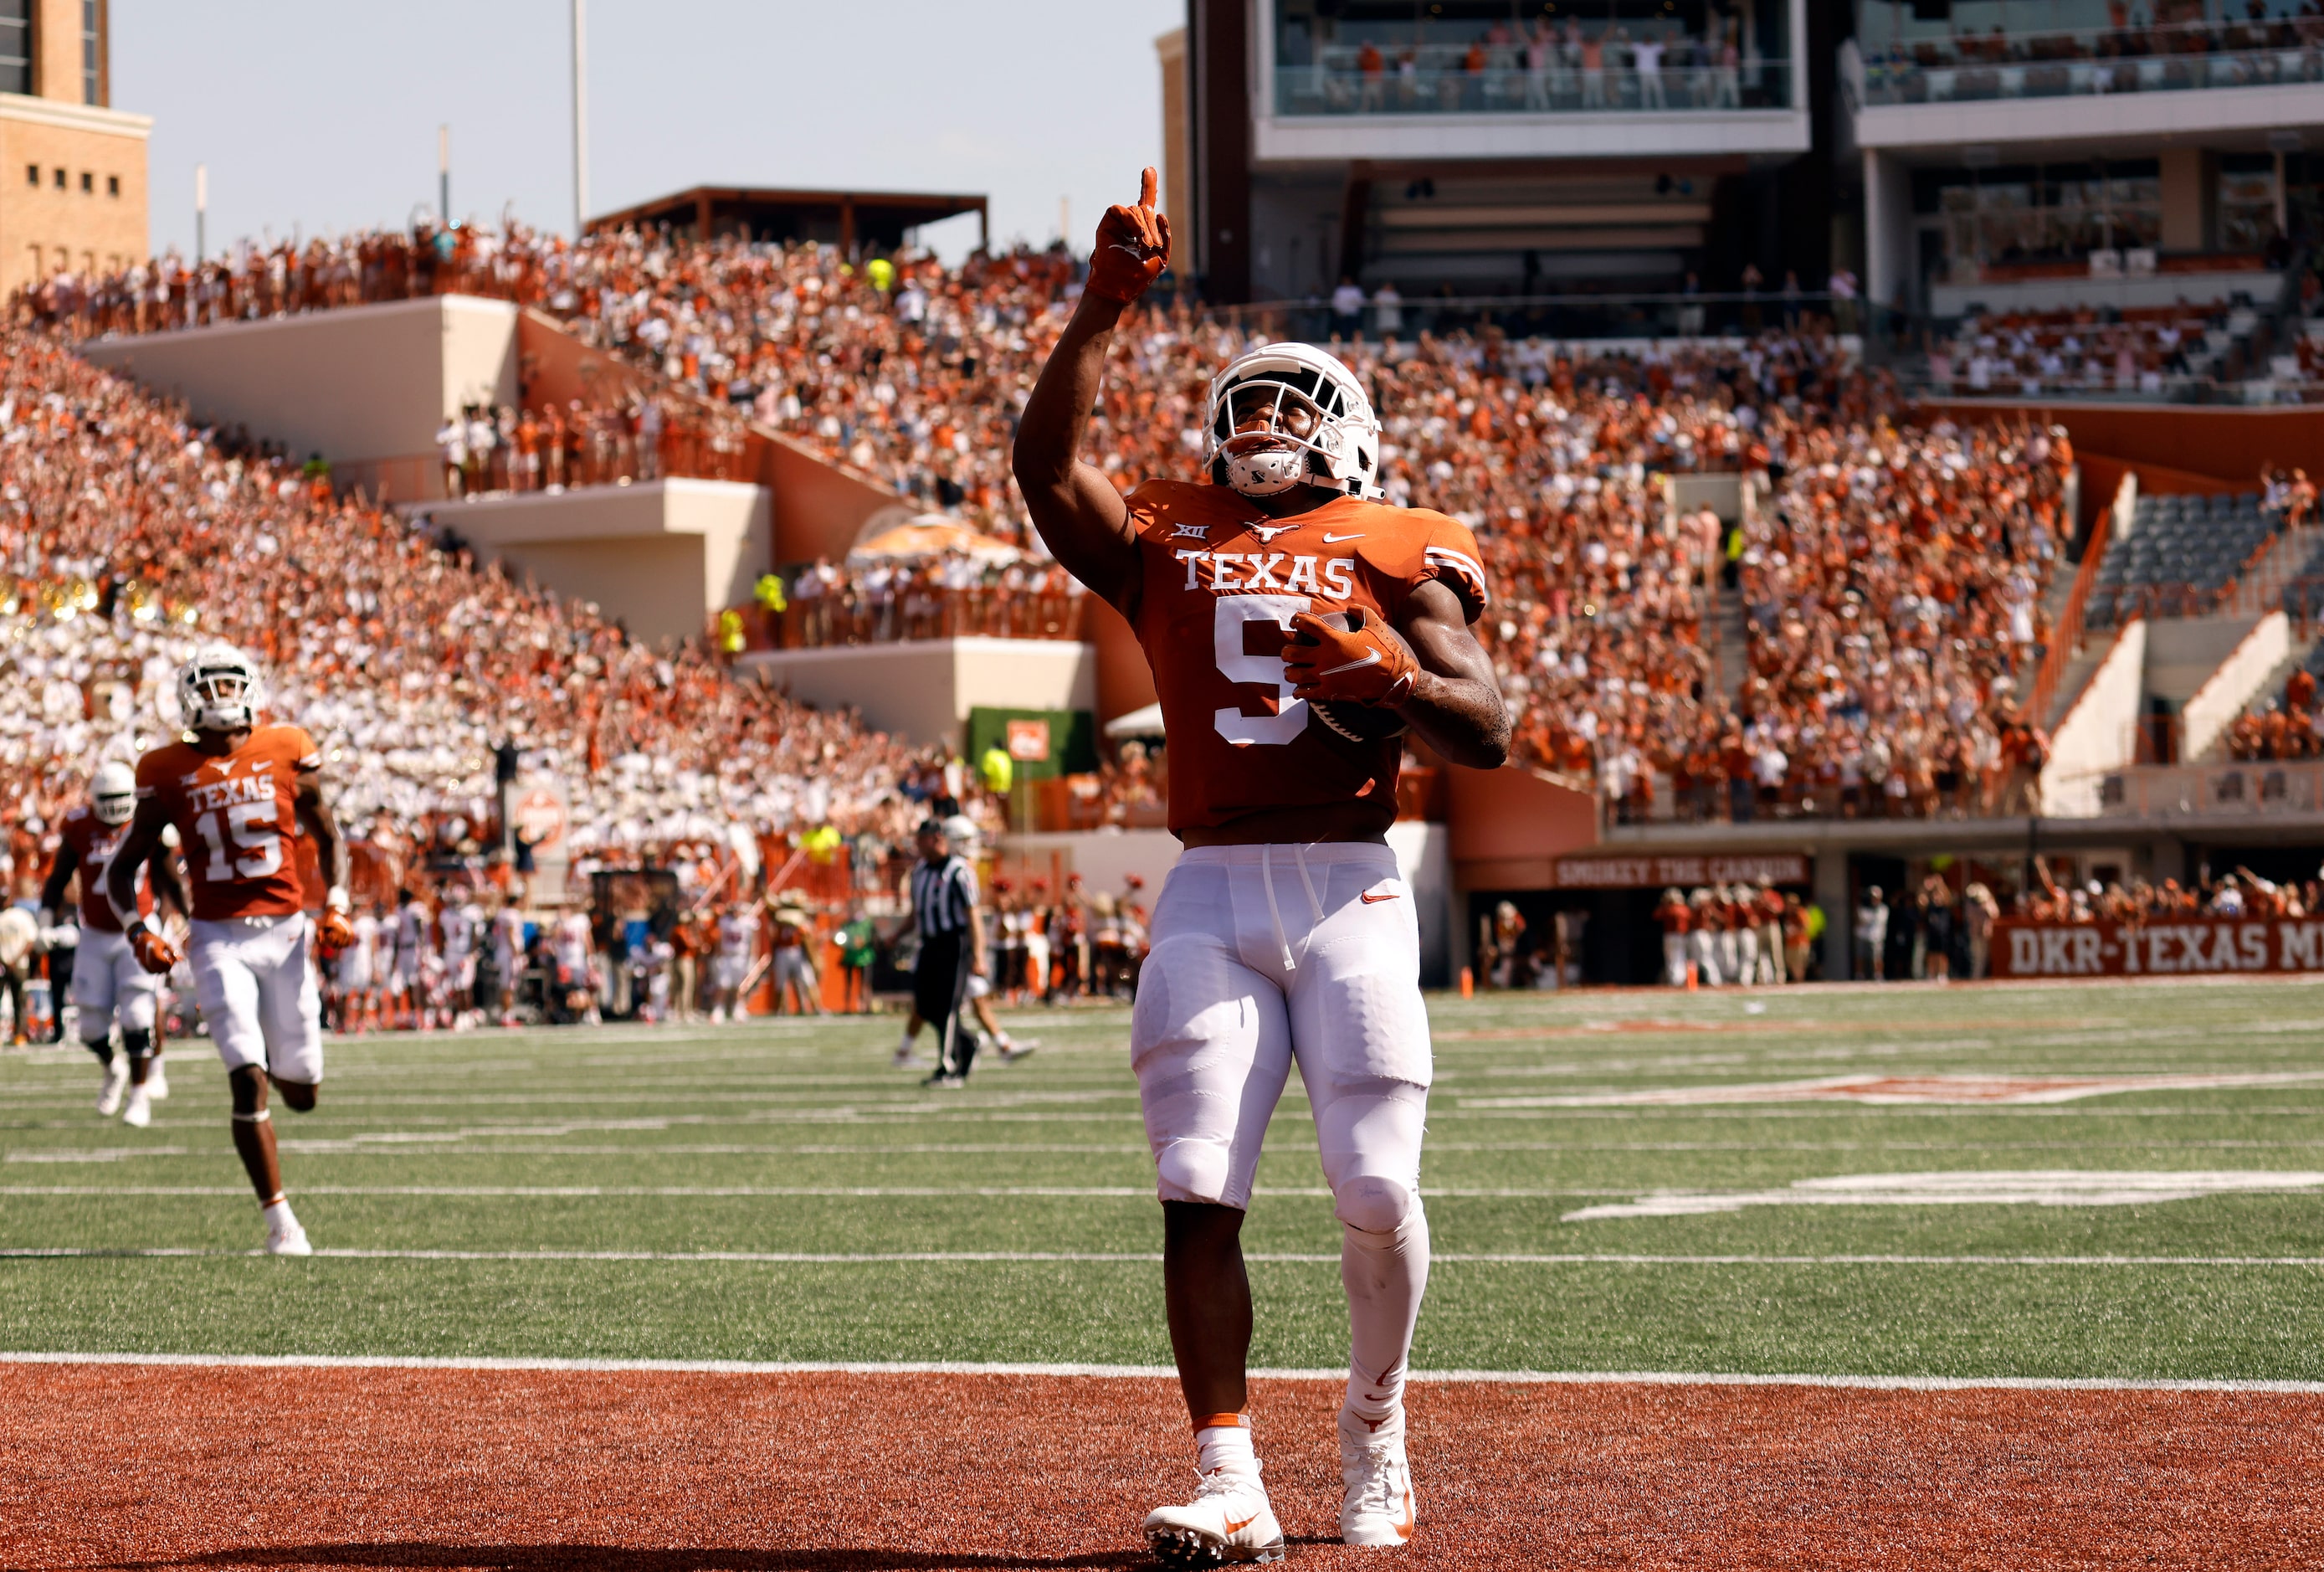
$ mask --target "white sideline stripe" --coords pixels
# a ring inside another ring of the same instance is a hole
[[[1694,1254],[1634,1253],[1436,1253],[1431,1258],[1434,1265],[1657,1265],[1687,1266],[1770,1265],[1823,1266],[2206,1267],[2324,1268],[2324,1256],[2248,1256],[1927,1254]],[[809,1252],[666,1252],[577,1249],[493,1250],[349,1247],[316,1249],[316,1259],[515,1262],[616,1262],[798,1264],[844,1264],[978,1262],[1160,1263],[1160,1252],[993,1251]],[[0,1259],[232,1259],[262,1257],[263,1251],[178,1247],[0,1246]],[[1244,1259],[1251,1263],[1340,1264],[1338,1253],[1248,1253]]]
[[[301,1196],[485,1197],[826,1197],[919,1198],[994,1197],[1154,1198],[1154,1185],[1106,1187],[1034,1186],[995,1187],[802,1186],[666,1187],[370,1186],[303,1185],[297,1188]],[[0,1186],[0,1196],[33,1197],[151,1196],[237,1196],[246,1193],[248,1186]],[[1484,1188],[1429,1187],[1422,1194],[1432,1198],[1551,1199],[1573,1197],[1630,1196],[1631,1188]],[[1253,1195],[1271,1197],[1328,1198],[1333,1193],[1325,1187],[1257,1187]]]
[[[909,1362],[780,1362],[460,1356],[153,1354],[0,1351],[0,1364],[69,1364],[313,1369],[468,1370],[495,1372],[644,1373],[769,1375],[804,1374],[916,1375],[951,1374],[1014,1377],[1176,1380],[1175,1369],[1161,1366],[949,1361]],[[1410,1381],[1448,1384],[1530,1384],[1797,1387],[1940,1392],[1990,1390],[2324,1395],[2324,1382],[2250,1379],[2151,1379],[2129,1377],[1970,1377],[1660,1372],[1562,1372],[1414,1369]],[[1248,1374],[1262,1381],[1345,1382],[1344,1369],[1254,1368]]]

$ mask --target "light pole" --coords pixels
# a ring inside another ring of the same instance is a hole
[[[442,225],[448,227],[452,222],[449,201],[449,174],[448,125],[439,125],[438,145],[439,203],[439,219]]]
[[[572,0],[572,69],[574,230],[576,244],[581,236],[588,202],[587,183],[586,0]]]
[[[207,190],[207,163],[198,163],[195,173],[196,229],[196,262],[198,265],[204,260],[206,230]]]

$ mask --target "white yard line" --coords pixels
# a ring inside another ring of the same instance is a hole
[[[749,1375],[848,1374],[873,1376],[939,1374],[1061,1379],[1175,1380],[1176,1371],[1162,1366],[983,1362],[765,1362],[443,1356],[0,1352],[0,1364],[26,1364],[217,1367]],[[1546,1384],[1736,1387],[1797,1387],[1929,1392],[1991,1391],[2163,1392],[2209,1392],[2255,1395],[2324,1394],[2324,1382],[2264,1380],[2181,1380],[2104,1377],[1969,1377],[1660,1372],[1415,1371],[1414,1382],[1450,1384]],[[1339,1369],[1263,1368],[1250,1372],[1255,1380],[1344,1383],[1347,1372]]]
[[[2324,1256],[2238,1256],[1841,1253],[1796,1254],[1602,1253],[1436,1253],[1431,1265],[1888,1266],[2002,1266],[2024,1268],[2114,1267],[2324,1268]],[[1161,1262],[1159,1252],[982,1251],[810,1252],[588,1250],[548,1248],[523,1250],[389,1248],[322,1248],[314,1253],[317,1258],[358,1260],[861,1264],[907,1262]],[[176,1247],[0,1246],[0,1259],[230,1259],[259,1257],[260,1251]],[[1244,1258],[1252,1263],[1340,1264],[1339,1253],[1252,1252]]]

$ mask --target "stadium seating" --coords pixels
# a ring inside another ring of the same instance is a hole
[[[776,837],[823,826],[904,841],[921,809],[904,787],[924,778],[932,762],[838,714],[816,713],[755,683],[733,681],[698,647],[656,652],[627,639],[587,606],[555,601],[438,550],[396,518],[328,497],[270,459],[228,457],[171,407],[92,367],[36,333],[10,328],[0,342],[0,474],[8,499],[0,515],[8,698],[0,701],[0,757],[11,786],[0,817],[50,824],[79,793],[98,756],[150,746],[172,717],[174,668],[197,636],[225,637],[246,647],[268,667],[279,711],[300,718],[324,744],[342,815],[358,835],[375,827],[428,845],[454,818],[480,832],[492,810],[492,749],[506,738],[567,785],[574,854],[748,832]]]
[[[2136,615],[2198,615],[2212,609],[2277,530],[2280,516],[2262,510],[2260,493],[2227,495],[2141,495],[2127,534],[2110,542],[2099,569],[2085,619],[2092,627],[2111,627]]]
[[[1373,390],[1384,427],[1380,480],[1391,503],[1441,508],[1475,531],[1499,602],[1480,630],[1517,710],[1517,751],[1526,762],[1594,785],[1625,816],[1933,811],[1977,807],[1995,777],[1993,733],[2028,677],[2032,605],[2048,586],[2058,477],[2013,443],[1900,430],[1894,384],[1852,368],[1812,319],[1802,329],[1656,352],[1507,341],[1492,331],[1336,347]],[[321,239],[189,272],[168,259],[115,280],[56,281],[19,305],[26,319],[71,333],[144,330],[462,290],[523,301],[709,407],[734,409],[1010,546],[1034,546],[1007,464],[1017,411],[1072,305],[1075,265],[1061,250],[975,257],[954,269],[916,254],[851,263],[832,249],[602,231],[575,245],[521,230]],[[1124,332],[1084,451],[1120,485],[1194,471],[1207,379],[1272,325],[1170,301],[1141,313]],[[1703,632],[1721,540],[1674,517],[1659,480],[1666,473],[1784,469],[1779,507],[1757,528],[1737,588],[1752,610],[1746,670],[1717,671]],[[753,643],[804,644],[936,633],[982,625],[973,597],[872,585],[867,566],[817,565],[821,607],[791,574],[788,611],[752,620]],[[1855,608],[1858,631],[1900,604],[1938,643],[1899,680],[1826,603],[1859,578],[1881,586]],[[1910,541],[1870,536],[1859,486],[1922,513]],[[1954,715],[1953,739],[1933,738],[1938,710]],[[531,484],[521,436],[513,485]],[[1835,489],[1820,476],[1836,466],[1855,478]]]

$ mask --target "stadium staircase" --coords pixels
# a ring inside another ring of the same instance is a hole
[[[1722,696],[1730,707],[1736,702],[1748,673],[1748,647],[1741,592],[1718,586],[1715,581],[1710,594],[1713,643],[1714,670]]]

